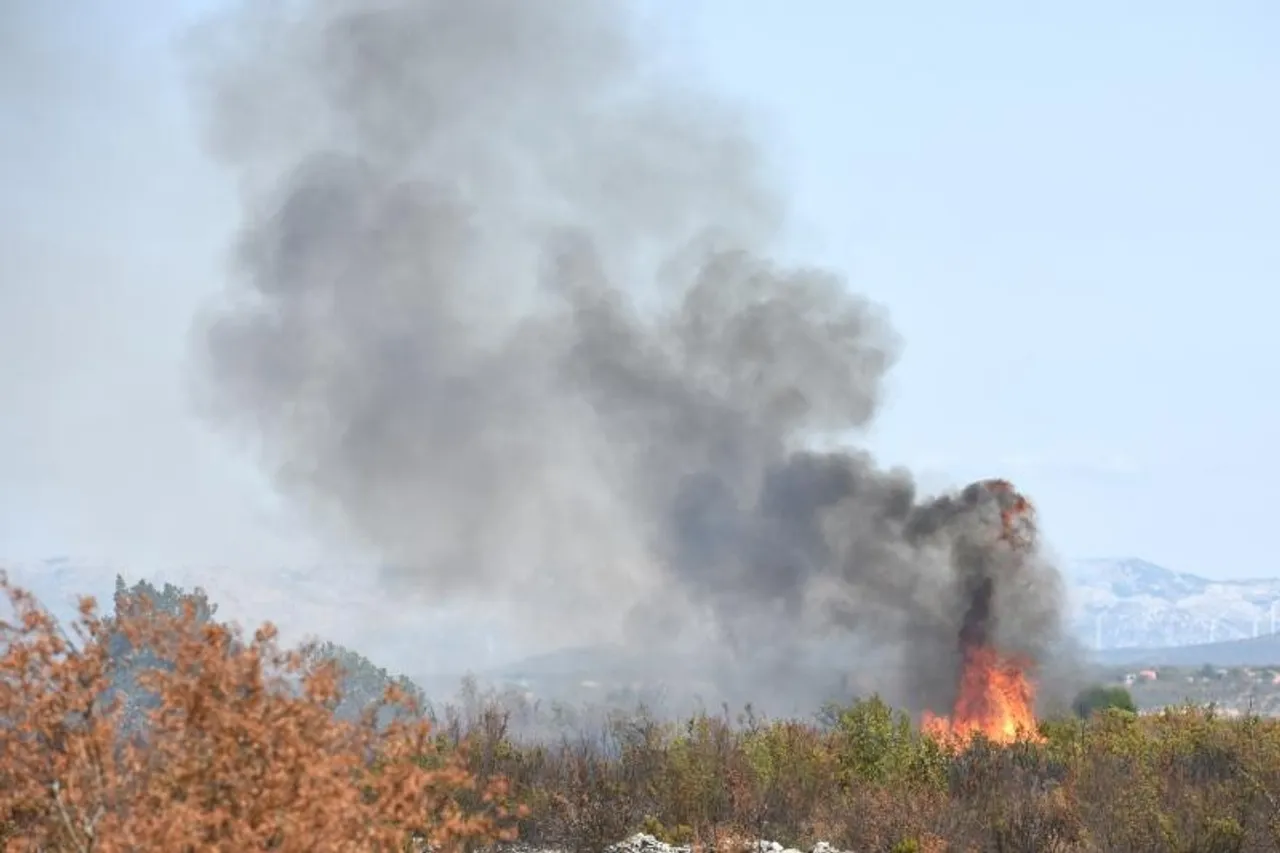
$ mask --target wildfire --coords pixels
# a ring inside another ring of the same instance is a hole
[[[992,742],[1006,744],[1020,740],[1040,740],[1033,709],[1035,693],[1033,684],[1027,676],[1025,662],[1002,658],[989,645],[972,649],[966,655],[957,698],[950,718],[925,712],[922,722],[924,732],[945,743],[961,744],[980,734]]]
[[[1029,662],[1000,654],[988,641],[994,581],[988,576],[972,590],[972,595],[960,634],[960,642],[963,666],[952,714],[948,717],[925,712],[921,730],[946,744],[961,745],[980,734],[992,742],[1006,744],[1021,740],[1042,740],[1037,730],[1034,712],[1035,688],[1028,674]],[[1004,480],[987,480],[972,485],[966,491],[966,497],[974,502],[993,497],[1000,508],[1001,528],[998,538],[1016,551],[1028,551],[1034,547],[1036,529],[1033,505]]]
[[[1031,503],[1022,495],[1018,493],[1008,481],[996,479],[977,482],[967,489],[974,493],[986,492],[994,496],[1000,504],[1000,510],[1002,527],[1000,537],[1014,548],[1020,550],[1028,550],[1034,546],[1036,530],[1035,510]]]

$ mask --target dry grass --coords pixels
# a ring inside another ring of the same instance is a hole
[[[1257,853],[1280,850],[1280,721],[1224,720],[1200,709],[1173,709],[1159,717],[1141,717],[1118,710],[1089,720],[1053,720],[1040,725],[1047,742],[1003,747],[978,742],[956,755],[918,734],[906,716],[871,698],[833,711],[829,725],[701,715],[680,723],[660,722],[642,714],[616,717],[595,736],[566,738],[555,744],[520,743],[506,734],[504,698],[491,695],[468,725],[453,726],[477,740],[493,739],[482,751],[492,758],[473,769],[510,778],[513,794],[530,807],[520,824],[523,837],[533,843],[578,851],[595,850],[638,830],[700,849],[737,850],[754,839],[767,838],[805,849],[820,839],[847,850],[904,853],[959,851],[1050,853],[1173,851],[1177,853]]]

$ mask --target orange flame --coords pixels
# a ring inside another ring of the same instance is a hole
[[[1020,740],[1041,741],[1034,713],[1035,688],[1028,675],[1029,661],[1003,657],[989,645],[981,642],[962,648],[963,666],[956,700],[950,717],[924,712],[921,730],[948,746],[961,746],[980,734],[994,743],[1007,744]],[[1005,480],[986,480],[970,488],[984,490],[997,498],[1001,507],[1001,539],[1020,552],[1034,547],[1035,519],[1033,506]]]
[[[1002,525],[1001,538],[1012,546],[1021,550],[1026,550],[1033,546],[1035,533],[1035,510],[1031,503],[1022,495],[1018,493],[1008,481],[997,479],[991,479],[974,484],[971,488],[981,488],[995,495],[1002,502],[1001,519]]]
[[[1040,741],[1034,711],[1035,690],[1022,661],[1002,658],[993,648],[984,646],[967,651],[957,698],[950,718],[926,712],[921,723],[924,732],[947,744],[962,745],[980,734],[994,743],[1006,744],[1021,740]]]

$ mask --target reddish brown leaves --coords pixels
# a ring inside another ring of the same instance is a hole
[[[73,642],[30,596],[0,576],[0,584],[11,603],[15,619],[0,623],[0,829],[6,849],[83,851],[190,850],[364,851],[406,849],[412,837],[446,851],[468,842],[510,838],[511,809],[502,782],[482,783],[466,771],[462,752],[441,752],[427,724],[403,696],[389,693],[385,701],[411,713],[379,729],[371,712],[358,726],[337,721],[331,712],[339,690],[332,664],[308,665],[304,653],[282,651],[269,624],[246,642],[235,629],[214,622],[199,624],[191,607],[178,619],[143,607],[110,621],[97,617],[92,600],[82,601]],[[138,683],[156,698],[141,731],[125,727],[125,707],[109,699],[114,668],[108,644],[123,641],[166,664],[138,675]]]

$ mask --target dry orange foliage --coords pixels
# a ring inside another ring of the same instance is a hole
[[[337,699],[338,674],[331,664],[310,664],[302,651],[282,651],[269,623],[246,641],[237,629],[213,622],[200,623],[190,606],[180,618],[159,613],[144,605],[110,619],[98,617],[93,599],[83,599],[70,637],[29,594],[0,574],[0,584],[11,605],[12,621],[0,621],[0,837],[5,849],[110,853],[117,851],[348,851],[403,850],[426,844],[441,852],[511,839],[514,816],[503,780],[480,781],[465,769],[463,753],[439,748],[428,723],[404,696],[387,693],[386,703],[408,712],[379,727],[372,712],[359,724],[339,722],[330,711]],[[126,710],[112,694],[113,663],[110,644],[124,641],[166,665],[139,674],[136,681],[156,698],[140,726],[126,727]]]

